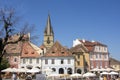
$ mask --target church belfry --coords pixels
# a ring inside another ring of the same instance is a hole
[[[54,43],[54,34],[51,24],[50,15],[48,13],[48,17],[46,27],[44,33],[44,42],[43,43],[46,47],[48,50]]]

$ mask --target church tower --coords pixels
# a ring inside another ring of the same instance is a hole
[[[44,42],[43,43],[48,50],[54,43],[54,34],[51,24],[50,15],[48,13],[48,17],[46,27],[44,33]]]

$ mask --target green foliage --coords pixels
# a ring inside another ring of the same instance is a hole
[[[5,58],[3,58],[0,66],[0,70],[2,70],[8,68],[10,66],[8,60]]]

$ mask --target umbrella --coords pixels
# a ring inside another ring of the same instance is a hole
[[[100,71],[105,71],[107,69],[103,68],[100,68]]]
[[[116,72],[111,72],[108,74],[113,75],[118,75],[118,73]]]
[[[110,73],[106,72],[103,72],[99,74],[103,75],[108,75]]]
[[[104,69],[107,71],[113,71],[115,69],[109,68]]]
[[[96,74],[88,72],[84,74],[83,73],[83,77],[95,77],[96,75]]]
[[[82,77],[82,75],[78,73],[75,73],[70,75],[71,79],[76,77],[78,80],[78,77]]]
[[[3,72],[11,72],[12,70],[12,68],[7,68],[3,70],[1,71]]]
[[[82,77],[82,75],[78,73],[73,73],[75,74],[70,75],[70,77]]]
[[[17,68],[8,68],[3,70],[1,71],[3,72],[17,72]]]
[[[40,69],[36,68],[31,68],[33,69],[26,71],[29,73],[35,73],[40,72]]]
[[[54,74],[56,73],[48,75],[48,77],[52,77],[52,80],[55,80],[55,77],[59,77],[61,75],[59,74]]]
[[[99,68],[95,68],[91,70],[89,71],[100,71],[100,69]]]
[[[30,69],[23,68],[19,68],[18,67],[17,72],[26,72]]]

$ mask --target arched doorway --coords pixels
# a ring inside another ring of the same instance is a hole
[[[72,69],[70,68],[68,68],[67,71],[68,74],[72,74]]]
[[[64,69],[62,68],[59,69],[59,74],[64,74]]]
[[[54,68],[51,69],[53,70],[51,71],[56,72],[56,69]]]
[[[77,73],[81,74],[82,70],[81,72],[81,69],[77,69]]]

